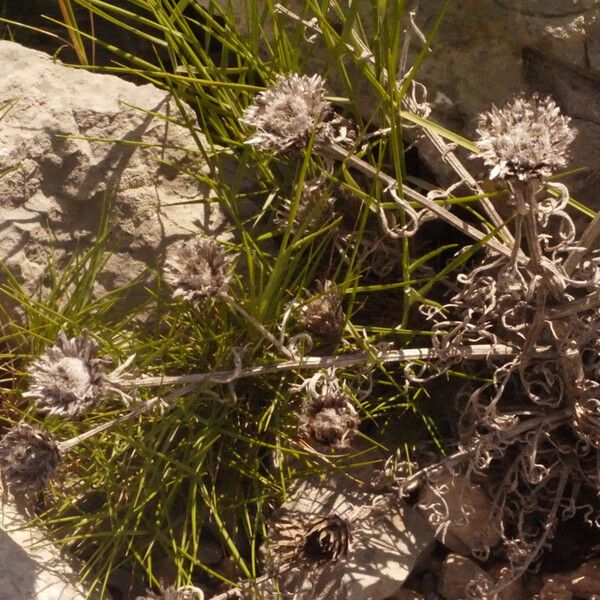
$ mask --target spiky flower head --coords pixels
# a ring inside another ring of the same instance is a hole
[[[256,96],[253,103],[245,110],[242,121],[256,130],[255,134],[247,140],[247,144],[256,144],[267,150],[282,151],[292,149],[299,149],[305,146],[314,131],[315,144],[325,143],[333,137],[332,126],[326,121],[333,111],[331,105],[326,99],[326,92],[323,78],[317,75],[310,76],[293,74],[288,76],[278,75],[274,84]]]
[[[211,298],[226,290],[231,278],[231,268],[232,257],[226,254],[221,244],[212,239],[200,236],[176,243],[172,246],[167,256],[164,269],[164,277],[168,284],[174,287],[174,298],[182,298],[187,301],[200,302]]]
[[[42,489],[53,476],[61,460],[59,448],[48,432],[40,428],[26,424],[20,424],[11,428],[0,440],[0,471],[3,479],[12,492],[33,492]]]
[[[303,406],[300,416],[300,425],[305,434],[318,443],[336,448],[342,448],[347,446],[357,432],[360,420],[346,387],[337,377],[333,368],[324,372],[318,373],[305,382],[308,397]]]
[[[319,282],[317,285],[318,289],[317,295],[313,296],[304,304],[299,309],[297,313],[297,321],[312,333],[328,338],[339,337],[341,334],[344,322],[344,314],[342,309],[339,291],[333,282],[327,280],[323,283]]]
[[[39,411],[43,413],[71,417],[77,417],[93,406],[97,404],[105,390],[106,381],[102,366],[106,361],[97,357],[98,344],[85,332],[70,339],[61,331],[55,345],[46,349],[42,355],[31,363],[27,370],[30,378],[29,390],[22,395],[34,400]]]
[[[562,115],[558,106],[550,97],[542,98],[535,93],[530,99],[518,97],[508,103],[501,109],[493,107],[491,111],[481,114],[479,118],[477,132],[479,136],[477,143],[481,150],[480,156],[491,170],[490,179],[500,178],[525,180],[535,178],[544,178],[567,165],[569,158],[569,147],[576,135],[576,131],[570,125],[570,118]]]

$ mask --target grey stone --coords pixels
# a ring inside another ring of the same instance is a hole
[[[56,548],[46,541],[42,532],[28,525],[28,518],[21,515],[13,505],[0,501],[0,600],[100,600],[100,595],[84,586],[78,579],[70,565],[62,559]],[[110,600],[105,596],[104,600]]]
[[[0,60],[4,66],[0,86],[0,107],[4,107],[0,128],[0,172],[13,168],[0,179],[0,258],[29,294],[41,285],[47,285],[48,264],[51,256],[60,269],[74,252],[86,249],[95,237],[104,205],[109,203],[112,222],[107,243],[111,256],[95,283],[95,293],[99,295],[131,281],[147,269],[159,265],[165,249],[172,241],[197,233],[200,229],[213,233],[222,226],[223,219],[214,204],[189,202],[206,200],[210,194],[196,179],[178,167],[184,167],[193,172],[203,169],[193,137],[183,124],[183,115],[169,94],[151,85],[138,86],[110,75],[96,74],[65,66],[45,54],[25,48],[8,41],[0,41]],[[188,110],[188,117],[194,121],[194,115]]]
[[[501,539],[501,525],[499,519],[493,520],[491,501],[480,487],[472,484],[462,475],[449,473],[444,470],[420,490],[418,503],[416,508],[435,531],[436,539],[452,551],[469,556],[473,550],[484,547],[493,548],[499,544]]]
[[[348,521],[350,529],[350,541],[347,555],[321,567],[317,566],[308,575],[305,571],[292,569],[280,575],[280,582],[286,591],[297,600],[327,599],[332,600],[382,600],[397,592],[420,560],[429,553],[433,545],[433,535],[425,521],[412,509],[394,495],[377,495],[357,490],[355,484],[335,475],[330,475],[324,480],[309,479],[301,481],[291,489],[288,500],[282,507],[282,512],[303,513],[321,517],[335,515]]]

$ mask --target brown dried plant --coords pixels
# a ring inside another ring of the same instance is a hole
[[[534,564],[551,544],[558,523],[582,510],[589,524],[600,523],[600,504],[583,500],[600,492],[600,314],[597,309],[600,278],[600,252],[588,249],[577,238],[574,222],[567,212],[568,189],[546,178],[566,164],[569,144],[576,135],[551,99],[521,98],[481,116],[479,126],[481,154],[493,177],[505,178],[514,208],[514,249],[509,257],[490,252],[480,257],[471,270],[458,276],[454,295],[443,308],[424,306],[422,310],[433,322],[435,357],[423,368],[407,367],[409,378],[420,380],[440,374],[464,359],[464,346],[475,344],[507,345],[515,350],[513,357],[489,356],[492,383],[483,384],[470,394],[459,423],[461,468],[473,482],[484,483],[494,501],[490,522],[499,517],[502,527],[503,550],[511,565],[511,577],[493,590],[472,584],[469,597],[491,598]],[[483,546],[472,551],[484,560],[493,549]]]

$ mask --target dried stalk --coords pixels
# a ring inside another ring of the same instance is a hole
[[[362,173],[383,183],[388,189],[401,189],[406,196],[420,204],[436,216],[451,225],[459,231],[477,241],[485,241],[485,246],[490,248],[504,256],[510,256],[511,252],[510,248],[495,238],[464,221],[434,201],[421,194],[404,183],[400,184],[396,179],[380,171],[368,163],[357,157],[349,154],[344,148],[337,144],[331,144],[326,150],[332,157],[345,162]],[[404,204],[399,201],[400,206]]]
[[[431,465],[417,471],[412,475],[403,480],[400,484],[399,491],[401,495],[411,492],[433,475],[439,472],[462,463],[471,458],[482,444],[479,440],[478,443],[458,451]],[[506,441],[517,438],[527,432],[535,429],[541,424],[547,425],[559,423],[568,419],[571,415],[571,409],[565,409],[555,413],[532,418],[523,421],[506,433]],[[491,440],[492,435],[488,436]]]
[[[230,382],[239,379],[298,370],[318,370],[333,367],[341,369],[362,364],[379,364],[410,361],[426,361],[436,356],[435,352],[430,348],[415,348],[413,349],[369,351],[359,352],[336,356],[327,356],[319,357],[313,356],[303,357],[283,362],[227,370],[171,376],[166,375],[158,376],[149,376],[145,375],[137,378],[121,381],[122,388],[129,389],[166,386],[180,384],[193,384]],[[511,357],[516,355],[516,349],[511,346],[502,344],[476,344],[469,346],[457,349],[465,360],[471,360],[492,359],[498,357]],[[548,356],[548,352],[540,351],[539,356]]]
[[[68,440],[57,443],[62,454],[80,443],[92,437],[110,429],[116,425],[125,422],[150,411],[157,406],[164,405],[168,405],[174,400],[192,391],[196,386],[191,384],[171,392],[163,397],[154,397],[146,401],[139,403],[133,410],[110,421],[102,424]]]
[[[581,236],[577,247],[573,249],[563,264],[563,269],[567,275],[571,275],[573,271],[577,266],[584,255],[585,255],[595,248],[596,242],[600,234],[600,213],[598,211]]]

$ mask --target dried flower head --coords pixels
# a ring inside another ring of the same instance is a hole
[[[105,392],[106,382],[102,367],[106,361],[97,357],[98,344],[85,332],[70,339],[61,331],[55,345],[49,348],[37,359],[33,361],[27,370],[30,378],[29,390],[22,395],[34,400],[40,412],[62,416],[77,417],[97,403]]]
[[[53,476],[61,460],[59,448],[47,431],[27,424],[20,424],[11,428],[0,440],[0,469],[3,479],[12,492],[29,492],[41,490]]]
[[[569,158],[568,149],[577,132],[570,126],[570,118],[562,115],[559,108],[551,98],[541,98],[535,93],[530,99],[519,97],[509,102],[500,110],[494,106],[491,111],[480,114],[477,131],[480,138],[476,141],[482,152],[478,154],[491,169],[490,178],[516,178],[522,180],[547,177],[557,170],[566,166]]]
[[[287,562],[299,560],[306,564],[321,565],[328,562],[332,562],[347,555],[351,538],[350,531],[350,525],[347,520],[337,515],[322,516],[313,514],[288,511],[270,525],[268,539],[268,545],[272,561],[279,567],[283,567]]]
[[[138,596],[135,600],[204,600],[204,594],[201,589],[193,586],[185,586],[180,588],[170,587],[161,591],[160,593],[156,594],[149,591],[147,596]]]
[[[221,244],[212,239],[203,237],[195,237],[175,244],[171,247],[166,260],[164,270],[165,281],[175,288],[174,297],[196,302],[211,298],[226,290],[231,278],[231,271],[230,267],[232,258],[226,254]]]
[[[341,448],[346,447],[357,432],[360,421],[349,394],[337,377],[333,368],[324,372],[318,373],[304,383],[308,393],[308,398],[303,407],[300,417],[300,424],[306,435],[320,444]]]
[[[313,404],[304,414],[304,428],[311,437],[318,442],[327,445],[335,447],[345,447],[355,435],[360,421],[354,410],[349,405],[330,407],[321,407],[317,410]]]
[[[283,151],[293,148],[301,148],[305,146],[310,137],[314,133],[316,144],[327,142],[333,135],[331,125],[326,121],[332,112],[331,104],[325,98],[324,79],[317,75],[310,76],[293,74],[288,76],[278,75],[274,84],[256,96],[253,104],[245,110],[242,121],[256,129],[256,133],[246,141],[250,144],[256,144],[267,150]]]
[[[297,312],[297,319],[300,324],[312,333],[328,338],[335,338],[341,335],[344,323],[344,314],[342,309],[339,291],[333,282],[327,280],[323,283],[317,283],[318,295],[311,297],[306,303],[301,306]]]

